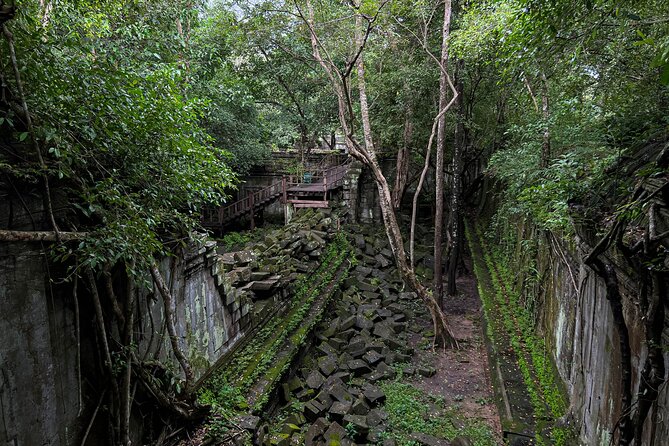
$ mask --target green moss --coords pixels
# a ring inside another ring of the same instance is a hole
[[[482,234],[481,227],[477,228],[475,236],[467,226],[466,233],[472,245],[476,236],[484,258],[474,257],[474,270],[478,280],[479,290],[488,323],[488,333],[491,339],[496,339],[501,336],[507,338],[513,350],[537,419],[554,420],[564,415],[567,406],[565,397],[557,381],[557,374],[544,340],[536,334],[531,311],[521,301],[520,294],[514,286],[518,273],[510,270],[502,249],[497,247],[490,250]],[[554,435],[551,430],[551,436],[556,445],[565,445],[566,434],[560,433]],[[536,442],[545,442],[539,433]],[[492,289],[483,288],[482,283],[489,285]]]
[[[336,274],[351,256],[352,247],[343,234],[336,237],[334,241],[328,245],[318,269],[308,277],[303,274],[294,287],[295,291],[290,301],[290,309],[285,316],[273,318],[262,328],[246,346],[235,355],[235,361],[230,366],[220,370],[206,382],[199,394],[200,403],[211,406],[215,415],[214,423],[221,423],[220,419],[228,419],[233,413],[249,410],[248,403],[243,396],[261,376],[270,383],[280,378],[290,365],[293,357],[287,356],[277,362],[276,357],[287,340],[295,346],[301,346],[306,340],[308,334],[316,323],[320,321],[322,314],[312,318],[307,324],[304,320],[316,299],[321,296],[324,289],[332,284],[329,298],[335,291],[340,281],[346,279],[349,269],[356,264],[350,261],[344,267],[344,271],[337,282],[333,283]],[[267,403],[268,395],[264,393],[255,400],[253,410],[258,412]],[[294,354],[299,349],[292,349]]]
[[[381,388],[387,396],[383,408],[389,415],[388,425],[390,426],[388,435],[396,440],[400,446],[412,446],[417,443],[409,437],[413,432],[420,432],[440,438],[451,440],[456,437],[461,436],[471,439],[476,446],[496,445],[496,441],[490,427],[481,421],[462,416],[456,409],[444,407],[443,399],[432,397],[421,390],[408,383],[403,383],[400,377],[394,381],[381,383]],[[430,412],[428,408],[437,406],[438,412]]]

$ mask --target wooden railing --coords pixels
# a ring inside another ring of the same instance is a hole
[[[203,213],[203,217],[202,221],[205,226],[219,225],[244,214],[249,212],[257,206],[261,206],[270,201],[285,193],[286,187],[285,179],[274,183],[262,189],[255,192],[251,192],[245,197],[232,203],[223,206],[217,209],[206,209]]]
[[[283,203],[289,202],[287,192],[323,193],[323,201],[327,201],[327,192],[343,185],[349,164],[345,163],[323,171],[318,175],[312,175],[310,183],[305,183],[304,177],[283,177],[281,181],[276,182],[256,192],[251,192],[245,197],[216,209],[204,209],[202,221],[203,226],[216,227],[247,213],[281,196]]]
[[[324,184],[324,190],[330,190],[341,186],[348,170],[349,165],[348,163],[344,163],[324,170],[320,170],[308,176],[309,181],[305,181],[305,176],[300,176],[292,175],[288,177],[288,183],[289,187],[301,185],[316,184]]]

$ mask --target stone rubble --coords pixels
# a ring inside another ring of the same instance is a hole
[[[416,298],[415,293],[401,293],[402,284],[397,278],[387,241],[357,232],[353,238],[357,258],[361,260],[345,282],[343,296],[334,305],[330,319],[322,323],[315,334],[313,347],[292,378],[282,385],[281,394],[285,404],[300,408],[296,418],[293,414],[280,425],[279,432],[270,435],[268,425],[255,431],[255,444],[270,446],[304,445],[309,446],[347,446],[377,444],[387,429],[388,414],[381,409],[386,396],[378,385],[381,380],[395,378],[396,372],[392,364],[409,361],[413,352],[407,341],[407,321],[412,315],[408,303]],[[424,376],[435,374],[435,370],[423,370]],[[382,444],[392,446],[395,441],[385,440]],[[374,255],[368,254],[368,246]]]

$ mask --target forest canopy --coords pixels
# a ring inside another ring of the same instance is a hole
[[[500,238],[515,236],[513,225],[528,223],[551,240],[571,237],[579,223],[596,235],[608,224],[614,228],[589,258],[591,268],[606,280],[608,269],[598,256],[638,228],[655,226],[655,209],[640,200],[621,207],[607,195],[630,195],[639,179],[665,175],[669,160],[669,13],[666,0],[294,0],[288,1],[168,0],[0,0],[0,196],[8,215],[0,215],[0,240],[37,233],[32,241],[57,242],[42,250],[65,271],[63,280],[76,298],[78,280],[85,281],[91,295],[106,391],[115,435],[129,443],[132,379],[142,381],[154,403],[176,417],[195,419],[194,373],[174,331],[170,287],[162,276],[160,261],[209,236],[201,225],[203,213],[229,202],[241,180],[279,151],[294,153],[298,161],[315,148],[334,149],[340,140],[371,178],[391,251],[402,279],[430,309],[435,341],[457,346],[443,311],[445,298],[457,294],[455,277],[462,263],[466,217],[476,212],[492,219],[492,231]],[[140,284],[161,295],[170,348],[181,369],[163,381],[155,377],[165,371],[136,357],[133,347],[134,299]],[[418,275],[414,256],[416,208],[432,209],[428,240],[433,241],[434,285]],[[649,145],[662,146],[660,161],[627,178],[618,166]],[[659,263],[659,235],[650,246],[635,266]],[[118,299],[119,282],[127,283],[126,299]],[[625,426],[625,438],[642,437]],[[642,424],[648,408],[636,409]],[[101,282],[108,299],[101,304]]]

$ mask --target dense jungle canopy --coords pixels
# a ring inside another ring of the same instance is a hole
[[[3,183],[68,192],[65,203],[57,195],[46,199],[63,208],[62,221],[51,221],[63,230],[90,231],[92,236],[70,253],[87,265],[153,255],[196,227],[200,206],[223,201],[226,188],[276,149],[307,149],[328,140],[339,129],[337,101],[329,79],[313,57],[304,2],[100,1],[28,1],[17,3],[2,1],[2,156]],[[549,230],[568,227],[567,204],[589,190],[627,150],[666,130],[669,74],[669,20],[664,1],[517,1],[453,2],[446,70],[459,92],[457,104],[446,112],[445,148],[449,162],[454,146],[461,146],[464,164],[484,159],[489,175],[503,184],[502,212],[532,219]],[[439,83],[443,17],[437,1],[395,1],[313,2],[314,26],[320,44],[339,75],[347,74],[352,92],[351,117],[354,122],[360,110],[353,59],[364,54],[369,118],[378,157],[406,155],[413,167],[422,165],[432,123],[439,111]],[[354,42],[355,14],[363,18],[367,38],[360,52]],[[350,129],[362,138],[362,126]]]
[[[132,287],[155,285],[168,302],[170,294],[157,267],[157,259],[176,254],[192,240],[207,237],[200,224],[203,211],[229,201],[241,179],[280,151],[302,155],[320,147],[334,149],[338,140],[369,170],[378,189],[383,220],[402,279],[426,302],[435,325],[435,337],[446,345],[456,345],[440,306],[455,290],[455,277],[464,238],[463,219],[476,203],[501,235],[510,222],[526,221],[553,237],[569,237],[580,224],[602,233],[601,216],[592,211],[611,205],[606,194],[632,193],[635,183],[614,168],[651,142],[666,142],[669,123],[669,9],[665,0],[349,0],[239,1],[219,0],[0,0],[0,83],[0,192],[23,203],[6,219],[27,215],[29,224],[18,229],[60,242],[48,249],[50,258],[67,266],[66,281],[86,280],[91,290],[114,268],[122,268]],[[434,205],[435,285],[418,281],[414,269],[413,225],[409,232],[399,214],[409,214],[419,201]],[[173,400],[192,401],[192,371],[174,340],[174,353],[186,379],[156,398],[186,417],[194,415]],[[130,365],[125,379],[109,370],[118,395],[119,436],[128,444]],[[122,309],[112,300],[118,326],[123,348],[132,345],[132,309]],[[639,223],[649,211],[643,204],[608,210],[607,218]],[[645,179],[667,170],[669,155],[666,145],[656,166],[639,173]],[[390,159],[395,173],[386,177],[379,164]],[[22,236],[2,229],[1,241]],[[449,278],[444,293],[442,263]],[[127,364],[138,361],[127,351]],[[488,197],[477,196],[484,186]]]

